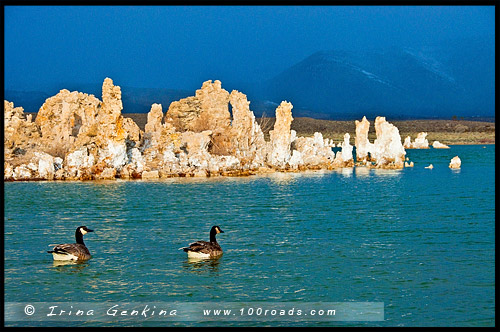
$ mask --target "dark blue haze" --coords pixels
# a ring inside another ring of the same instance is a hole
[[[456,81],[457,87],[437,85],[440,93],[461,96],[461,88],[468,90],[461,82],[468,82],[485,93],[475,91],[468,99],[489,101],[477,109],[469,106],[463,110],[465,116],[484,115],[493,116],[494,86],[493,74],[494,70],[494,6],[158,6],[5,6],[4,84],[9,96],[14,95],[9,91],[38,91],[53,95],[63,88],[83,90],[84,85],[100,86],[105,77],[110,77],[121,87],[184,89],[194,92],[207,79],[220,79],[226,89],[237,89],[247,93],[255,99],[266,98],[279,103],[283,95],[298,107],[308,108],[317,113],[339,112],[340,103],[329,110],[327,102],[319,105],[306,103],[291,90],[277,91],[271,86],[272,95],[266,95],[254,90],[280,74],[318,51],[347,51],[355,57],[359,52],[369,50],[398,50],[409,48],[416,54],[423,48],[444,44],[454,46],[455,54],[466,54],[470,44],[459,42],[465,40],[482,40],[489,48],[473,50],[492,55],[479,63],[489,68],[490,72],[469,70],[464,74],[454,72],[454,68],[463,66],[455,58],[454,63],[432,68],[431,72]],[[430,96],[432,104],[416,110],[412,115],[444,113],[448,116],[461,115],[455,104],[442,105],[436,96]],[[356,88],[372,91],[367,98],[385,93],[366,83],[356,81]],[[428,56],[436,56],[436,61],[447,62],[436,53],[426,54],[418,59],[429,66]],[[365,112],[370,111],[370,104],[353,109],[348,107],[344,111]],[[434,78],[423,75],[416,83],[426,85]],[[421,102],[426,93],[408,97]],[[404,113],[406,106],[397,104],[398,112]],[[385,101],[374,106],[383,109],[388,106]],[[22,106],[28,102],[22,99],[13,101]],[[321,100],[323,95],[317,97],[308,93],[311,99]],[[306,83],[323,85],[324,81],[315,81]],[[340,75],[336,69],[332,73],[334,78]],[[421,76],[410,67],[408,72]],[[389,101],[397,96],[389,92]],[[142,110],[123,110],[129,112],[146,112]],[[45,99],[37,100],[38,108]],[[441,53],[447,54],[451,51],[446,48]],[[478,58],[474,52],[470,59]],[[405,76],[400,79],[413,80]]]

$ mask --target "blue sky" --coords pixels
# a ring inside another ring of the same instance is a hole
[[[223,82],[251,82],[269,78],[319,50],[381,48],[396,46],[411,46],[460,37],[494,36],[494,6],[437,6],[433,7],[383,6],[339,6],[286,6],[242,7],[222,6],[159,6],[110,6],[5,6],[4,11],[5,18],[4,43],[5,89],[45,91],[64,88],[66,83],[101,84],[105,77],[111,77],[118,85],[136,87],[166,88],[195,90],[200,87],[202,82],[208,79],[219,79]]]

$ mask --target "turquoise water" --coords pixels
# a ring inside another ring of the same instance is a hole
[[[376,322],[296,322],[292,323],[228,322],[217,325],[452,326],[495,326],[495,206],[495,146],[453,146],[448,150],[406,150],[415,167],[401,170],[369,170],[361,168],[305,173],[285,173],[241,178],[169,179],[162,181],[57,182],[27,182],[5,183],[4,240],[5,302],[241,302],[263,301],[274,302],[384,302],[384,320]],[[53,262],[48,245],[74,241],[74,231],[78,225],[86,225],[96,231],[85,236],[86,243],[94,258],[84,264],[56,266]],[[211,225],[219,225],[226,232],[217,236],[225,254],[219,260],[195,263],[188,261],[185,253],[176,249],[196,240],[207,240]],[[143,322],[125,323],[81,322],[72,325],[211,325],[211,322]],[[51,322],[6,322],[6,325],[71,325]],[[456,155],[462,159],[462,169],[448,169],[449,160]],[[431,163],[435,166],[432,170],[423,168]]]

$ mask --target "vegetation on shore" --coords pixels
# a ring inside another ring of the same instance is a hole
[[[444,144],[450,145],[457,144],[495,144],[495,122],[485,122],[461,120],[396,120],[386,119],[399,129],[400,135],[403,141],[405,137],[410,136],[414,140],[420,132],[427,132],[427,139],[431,145],[436,140]],[[309,118],[295,118],[292,124],[292,129],[296,130],[299,135],[306,136],[310,136],[316,131],[322,132],[323,137],[332,139],[336,142],[342,141],[345,133],[350,133],[353,145],[355,134],[355,121],[342,121],[320,120]],[[373,125],[375,119],[368,119],[371,123],[369,134],[369,138],[372,142],[376,138],[375,129]]]

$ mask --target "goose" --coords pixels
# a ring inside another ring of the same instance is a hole
[[[85,261],[90,259],[91,255],[88,249],[85,245],[83,241],[83,235],[94,231],[84,226],[79,226],[75,232],[76,243],[66,244],[60,244],[55,246],[52,251],[47,251],[48,253],[52,253],[54,260],[61,261]]]
[[[224,233],[219,226],[213,226],[210,231],[210,241],[198,241],[190,243],[188,247],[179,248],[179,250],[183,250],[187,252],[188,258],[204,259],[209,258],[215,258],[221,256],[223,253],[222,249],[218,243],[216,239],[216,234]]]

